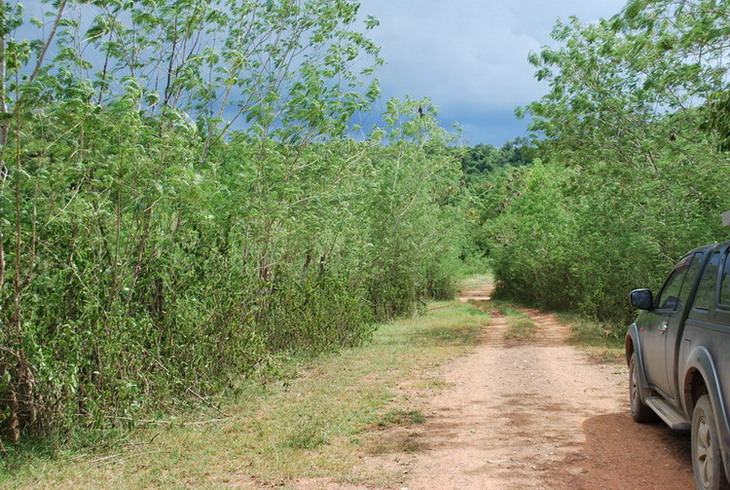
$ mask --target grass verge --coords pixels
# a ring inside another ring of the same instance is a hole
[[[599,364],[625,363],[624,344],[624,332],[612,325],[591,320],[573,313],[556,313],[557,319],[571,327],[571,334],[570,343],[585,350],[591,360]]]
[[[368,484],[386,484],[393,475],[383,474],[384,469],[361,464],[363,453],[379,428],[423,423],[426,419],[421,409],[421,401],[407,394],[416,390],[427,395],[444,387],[431,373],[439,364],[470,351],[482,326],[488,323],[489,315],[458,302],[430,303],[427,315],[380,326],[370,344],[305,363],[290,361],[284,370],[298,372],[296,376],[285,379],[244,383],[238,395],[220,408],[228,418],[215,411],[196,421],[181,422],[173,420],[139,426],[114,448],[90,451],[57,451],[51,456],[38,450],[12,473],[0,473],[0,485],[4,488],[166,488],[193,487],[199,488],[283,486],[295,486],[303,479],[325,479],[333,481]]]
[[[527,315],[515,309],[503,305],[499,306],[499,310],[506,315],[509,328],[504,334],[504,338],[508,340],[525,340],[534,338],[537,328]]]
[[[613,324],[595,321],[575,313],[559,312],[552,312],[560,322],[569,326],[571,330],[569,343],[584,351],[592,362],[600,364],[625,363],[624,344],[625,329],[618,328]],[[512,340],[532,339],[536,332],[536,327],[525,314],[515,309],[519,306],[527,306],[517,301],[506,299],[491,299],[493,300],[475,302],[474,306],[487,310],[496,310],[505,314],[510,328],[505,334],[505,339]]]
[[[458,282],[457,287],[457,291],[461,292],[468,291],[473,291],[478,290],[486,284],[491,284],[495,281],[492,273],[487,273],[483,274],[472,275]]]

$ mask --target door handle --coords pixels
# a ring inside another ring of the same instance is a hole
[[[659,329],[660,333],[662,333],[662,334],[666,332],[668,328],[668,323],[665,321],[660,324]]]

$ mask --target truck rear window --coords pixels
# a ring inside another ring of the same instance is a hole
[[[719,267],[720,259],[719,252],[713,252],[713,253],[708,262],[699,284],[694,304],[694,308],[698,309],[707,310],[712,306],[714,298],[716,280]]]
[[[720,294],[720,303],[726,307],[730,307],[730,279],[727,278],[730,277],[730,251],[725,254],[723,273],[720,285],[721,289]]]

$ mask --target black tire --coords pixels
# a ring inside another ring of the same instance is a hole
[[[636,422],[642,423],[653,422],[657,420],[657,414],[648,406],[642,400],[638,374],[637,354],[634,352],[631,356],[629,366],[629,398],[631,415]]]
[[[720,451],[717,427],[709,397],[706,393],[700,397],[695,406],[692,419],[691,442],[693,471],[696,488],[704,490],[715,490],[728,488],[728,483],[726,479]]]

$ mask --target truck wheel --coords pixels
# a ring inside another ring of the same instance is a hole
[[[642,423],[655,421],[657,417],[655,413],[649,406],[645,405],[641,397],[638,370],[637,356],[635,352],[631,355],[629,367],[629,398],[631,415],[636,422]]]
[[[695,406],[692,419],[691,442],[693,469],[695,484],[698,489],[715,490],[728,487],[721,458],[717,428],[709,397],[706,393],[700,397]]]

